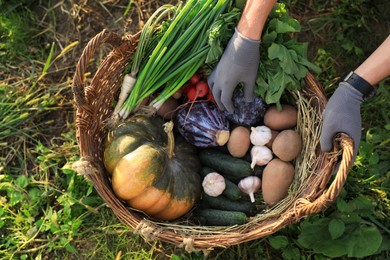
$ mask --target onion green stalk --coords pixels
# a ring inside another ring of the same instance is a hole
[[[154,38],[153,36],[156,34],[157,28],[161,21],[176,9],[176,7],[172,5],[166,4],[157,9],[148,20],[144,26],[141,32],[137,48],[133,56],[133,60],[130,72],[125,74],[117,103],[113,113],[113,117],[116,118],[117,117],[121,107],[134,86],[136,79],[138,73],[146,53],[149,46],[153,42]]]
[[[174,93],[198,70],[205,60],[210,47],[207,42],[208,38],[208,30],[214,22],[220,19],[221,15],[227,7],[231,4],[231,0],[190,0],[183,6],[180,4],[169,26],[153,51],[145,65],[140,71],[134,86],[119,112],[119,116],[126,119],[143,99],[160,90],[161,92],[151,104],[160,104]]]

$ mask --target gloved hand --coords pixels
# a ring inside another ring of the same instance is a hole
[[[341,82],[338,87],[329,100],[323,113],[323,126],[320,139],[321,150],[325,152],[331,151],[333,143],[333,138],[337,133],[341,132],[345,133],[353,139],[354,143],[354,150],[353,161],[355,160],[358,150],[361,137],[361,121],[360,106],[363,100],[363,94],[349,85],[349,83]]]
[[[232,114],[234,110],[232,99],[233,92],[237,85],[242,82],[244,86],[244,92],[245,98],[248,102],[252,101],[254,97],[253,90],[258,70],[260,55],[259,44],[260,46],[260,41],[252,40],[242,35],[236,28],[234,34],[230,40],[218,64],[211,74],[208,80],[209,87],[212,91],[215,100],[221,110],[227,110]]]

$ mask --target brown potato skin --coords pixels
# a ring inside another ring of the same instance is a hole
[[[295,159],[300,153],[302,149],[302,142],[301,137],[298,132],[295,131],[291,129],[287,129],[280,132],[275,139],[272,145],[272,150],[275,155],[280,159],[284,161],[291,161]]]
[[[285,104],[283,104],[282,107],[282,111],[278,111],[275,105],[268,108],[264,116],[264,125],[268,126],[270,129],[279,131],[295,127],[297,124],[297,117],[298,113],[297,109],[293,106]]]
[[[245,156],[248,151],[250,147],[250,132],[248,128],[241,126],[237,126],[231,131],[229,139],[227,143],[227,147],[230,154],[234,157],[240,158]]]
[[[272,146],[275,139],[279,133],[279,131],[273,130],[271,128],[271,132],[272,136],[271,139],[265,146],[272,150]]]
[[[167,120],[172,119],[176,112],[176,110],[179,105],[179,103],[175,98],[171,97],[165,101],[157,112],[157,114]]]
[[[276,158],[271,160],[264,169],[262,177],[262,193],[264,201],[267,205],[272,206],[276,204],[283,199],[288,195],[288,190],[294,178],[294,166],[290,162],[286,162]]]

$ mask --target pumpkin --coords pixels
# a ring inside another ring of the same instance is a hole
[[[114,193],[120,199],[126,202],[129,206],[157,219],[164,220],[173,220],[187,213],[194,205],[201,196],[200,162],[195,147],[190,144],[180,137],[175,140],[173,132],[173,122],[166,123],[159,117],[134,116],[109,131],[105,141],[104,154],[104,165],[111,178],[111,182]]]

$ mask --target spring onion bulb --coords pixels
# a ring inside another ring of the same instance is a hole
[[[127,97],[132,89],[136,81],[136,78],[130,74],[126,74],[124,77],[120,93],[118,100],[118,102],[114,110],[114,115],[116,115],[119,113],[120,109],[120,108],[125,101]]]

